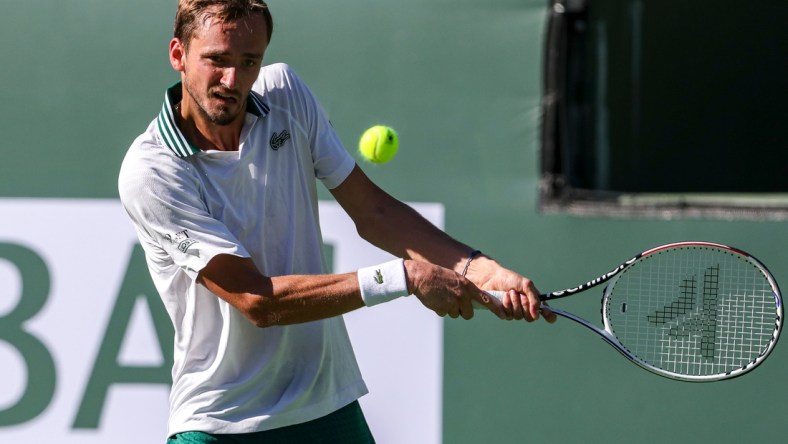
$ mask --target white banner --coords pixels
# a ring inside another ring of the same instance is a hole
[[[162,347],[162,319],[151,295],[140,294],[152,286],[142,277],[144,266],[133,230],[117,200],[61,199],[0,199],[0,354],[0,442],[21,443],[45,441],[52,444],[130,443],[165,443],[169,384],[169,371]],[[360,400],[378,443],[440,443],[441,437],[443,329],[441,319],[422,307],[415,298],[407,298],[345,315],[359,363],[371,393]],[[347,215],[334,202],[320,202],[321,223],[335,273],[389,260],[390,256],[360,239]],[[415,209],[439,227],[443,227],[443,207],[438,204],[413,204]]]

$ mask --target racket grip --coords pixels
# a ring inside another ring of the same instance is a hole
[[[501,301],[506,293],[505,291],[494,291],[496,290],[488,291],[485,290],[485,293],[491,297]],[[486,306],[474,299],[472,303],[474,309],[486,309]]]

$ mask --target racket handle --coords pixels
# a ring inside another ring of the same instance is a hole
[[[506,293],[505,291],[490,290],[490,291],[485,290],[485,293],[490,296],[497,299],[500,302]],[[487,307],[475,300],[472,300],[472,304],[474,309],[484,309]],[[550,296],[542,294],[539,298],[543,301],[548,300]]]
[[[485,291],[489,296],[501,301],[502,299],[506,293],[505,291],[496,291],[492,290],[494,291]],[[486,306],[474,299],[473,301],[472,299],[472,304],[474,309],[486,309]]]

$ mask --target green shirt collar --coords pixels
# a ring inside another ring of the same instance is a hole
[[[174,106],[182,100],[182,83],[179,82],[166,90],[164,103],[157,119],[157,124],[159,132],[166,146],[178,157],[188,157],[199,152],[201,150],[185,137],[176,123],[174,115]],[[246,108],[246,112],[250,113],[258,117],[265,117],[270,112],[270,108],[264,103],[262,95],[255,92],[251,91],[248,97]]]

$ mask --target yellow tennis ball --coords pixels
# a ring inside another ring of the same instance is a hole
[[[397,133],[392,128],[381,125],[376,125],[366,130],[360,139],[359,144],[359,151],[364,158],[373,163],[381,164],[389,161],[397,154],[399,142]]]

